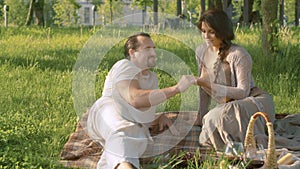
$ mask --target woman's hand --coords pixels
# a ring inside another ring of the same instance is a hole
[[[202,88],[205,92],[211,96],[212,96],[212,90],[210,81],[208,81],[209,79],[202,77],[198,77],[196,80],[196,84]]]
[[[210,81],[207,80],[207,78],[199,77],[197,78],[196,79],[196,84],[199,86],[206,88],[211,89],[211,85]]]

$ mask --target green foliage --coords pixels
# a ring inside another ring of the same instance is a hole
[[[21,26],[25,24],[26,19],[28,11],[29,1],[17,0],[5,0],[5,4],[9,6],[8,19],[8,24],[10,25],[14,25]]]
[[[287,27],[282,29],[278,32],[279,42],[279,53],[275,55],[264,55],[261,47],[261,41],[257,41],[257,39],[260,39],[262,33],[259,28],[255,28],[247,29],[245,28],[237,30],[236,35],[236,41],[240,44],[245,47],[252,56],[253,62],[253,75],[256,85],[269,92],[273,97],[275,104],[276,113],[299,113],[299,109],[300,107],[295,104],[300,98],[299,92],[300,80],[299,81],[300,70],[298,64],[300,64],[300,60],[299,57],[296,57],[300,51],[299,29],[291,27],[292,28]]]
[[[192,15],[192,21],[193,23],[197,23],[199,18],[200,18],[201,6],[201,0],[188,0],[184,1],[185,3],[185,10],[183,12],[187,17],[188,18],[189,16],[188,11],[190,11]]]
[[[253,11],[260,11],[261,9],[261,0],[254,0],[253,7]]]
[[[52,1],[46,0],[44,2],[44,9],[45,25],[47,27],[52,26],[54,23],[53,18],[54,20],[53,16],[54,14],[53,7],[54,5],[56,0],[50,0]]]
[[[104,0],[104,4],[98,5],[98,12],[99,16],[103,16],[105,17],[107,22],[109,22],[113,20],[118,19],[124,16],[123,7],[124,9],[124,3],[122,1],[118,1]],[[113,11],[110,11],[111,10]]]
[[[1,8],[0,13],[0,17],[4,16],[3,15],[3,12],[4,0],[0,0],[0,10]]]
[[[133,2],[131,4],[132,9],[135,5],[136,6],[140,9],[144,9],[144,7],[152,7],[153,3],[153,0],[133,0]]]
[[[92,0],[92,4],[96,5],[97,6],[102,4],[103,2],[103,0]]]
[[[167,13],[167,14],[171,14],[175,15],[176,13],[176,1],[171,1],[159,0],[158,5],[158,12]]]
[[[66,29],[56,28],[0,28],[0,88],[1,92],[0,99],[0,168],[65,168],[58,164],[59,155],[70,134],[74,131],[78,118],[74,108],[74,97],[72,93],[73,67],[76,62],[78,55],[86,43],[93,34],[94,30],[86,28],[80,29],[70,28]],[[255,28],[243,28],[237,30],[235,42],[245,47],[252,56],[253,60],[253,76],[257,85],[271,94],[274,100],[277,113],[299,113],[300,108],[299,104],[300,96],[299,88],[300,60],[298,56],[300,52],[300,33],[298,28],[289,28],[281,29],[278,35],[280,40],[279,47],[281,53],[275,56],[264,55],[260,46],[261,29]],[[191,68],[193,73],[197,75],[194,52],[185,44],[181,43],[182,39],[187,38],[194,42],[198,41],[201,35],[187,36],[182,30],[176,30],[178,40],[167,36],[153,34],[153,39],[157,47],[174,53],[184,60]],[[101,96],[104,80],[110,68],[118,59],[123,58],[122,49],[122,41],[111,48],[97,69],[96,73],[95,92],[97,97]],[[155,69],[153,70],[159,75],[159,87],[165,87],[175,84],[176,80],[165,72]],[[179,95],[165,103],[165,110],[178,110],[182,99]],[[198,168],[196,167],[208,168],[214,165],[214,160],[208,160],[201,164],[190,162],[187,168]],[[178,160],[173,160],[174,163],[164,163],[158,160],[153,168],[164,167],[166,168],[179,165]],[[103,42],[112,40],[117,37],[116,33],[110,36]],[[190,97],[191,103],[195,101],[195,97]],[[90,103],[93,98],[87,98]],[[173,157],[174,159],[183,156]]]
[[[287,22],[288,25],[292,25],[290,24],[294,25],[295,19],[295,3],[296,5],[295,1],[288,1],[286,0],[284,5],[284,15],[286,16]]]
[[[53,7],[55,13],[54,20],[55,20],[54,23],[60,26],[68,26],[77,25],[79,18],[78,14],[76,12],[81,6],[75,1],[77,0],[63,0],[56,2]]]
[[[238,0],[236,1],[232,1],[233,9],[234,7],[233,13],[236,15],[233,15],[232,20],[235,22],[237,22],[242,14],[243,2],[243,0]]]

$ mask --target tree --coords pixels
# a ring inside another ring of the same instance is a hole
[[[201,17],[202,12],[203,14],[206,8],[205,1],[206,0],[201,0],[201,4],[200,2],[201,6],[200,11],[200,15]]]
[[[265,54],[270,54],[276,52],[278,49],[278,35],[277,37],[278,23],[277,15],[278,7],[278,0],[264,0],[261,2],[262,22],[262,47]]]
[[[142,9],[148,6],[149,7],[151,7],[153,4],[153,0],[133,0],[131,4],[132,8],[134,6],[136,6]]]
[[[26,21],[26,17],[27,15],[29,2],[28,1],[18,0],[5,0],[5,2],[4,3],[9,6],[8,19],[10,21],[8,21],[10,25],[24,26],[24,25]],[[2,7],[1,10],[3,9]]]
[[[245,25],[249,25],[249,22],[252,22],[253,19],[252,18],[253,8],[254,0],[244,0],[243,15],[242,14],[243,20]]]
[[[223,9],[222,0],[209,0],[208,3],[208,9],[214,8],[219,9]]]
[[[32,20],[34,20],[34,24],[40,26],[44,26],[44,0],[30,0],[29,8],[28,11],[25,23],[27,26],[31,24]],[[35,18],[32,17],[35,16]]]
[[[0,8],[3,9],[4,4],[4,0],[0,0]],[[0,12],[0,17],[2,17],[3,13],[1,9]]]
[[[101,0],[92,0],[91,4],[92,3],[94,5],[98,6],[103,4],[103,1]]]
[[[39,26],[44,26],[44,0],[39,0],[35,2],[33,8],[34,6],[33,10],[35,14],[36,18],[35,16],[35,20],[34,23]]]
[[[153,0],[133,0],[132,4],[131,2],[131,7],[137,6],[138,8],[142,9],[143,16],[142,17],[142,22],[144,25],[146,15],[146,11],[147,7],[151,7],[153,4]]]
[[[295,0],[295,26],[299,26],[299,22],[300,10],[300,0]]]
[[[113,0],[109,0],[109,4],[110,14],[111,23],[113,20]],[[116,1],[118,0],[114,0]]]
[[[284,25],[284,5],[285,1],[284,0],[280,0],[279,5],[279,20],[281,25]]]
[[[25,24],[26,25],[28,26],[30,23],[32,19],[33,11],[33,2],[34,4],[33,0],[30,0],[29,7],[26,19]]]
[[[192,19],[192,23],[194,19],[196,23],[197,22],[201,15],[202,9],[202,8],[201,4],[202,0],[185,0],[185,8],[184,6],[185,10],[182,12],[187,16],[191,15]],[[205,7],[205,3],[204,6]],[[205,8],[203,9],[205,10]]]
[[[240,0],[238,1],[233,1],[232,3],[235,9],[234,8],[236,14],[238,15],[234,16],[234,20],[238,19],[237,20],[237,22],[242,23],[247,26],[250,24],[248,23],[252,24],[255,23],[260,22],[260,18],[259,13],[261,6],[261,0]]]
[[[182,8],[181,4],[182,6],[182,1],[181,0],[177,0],[177,14],[176,12],[177,16],[183,15],[182,14],[183,10],[182,12]]]
[[[45,26],[52,26],[54,23],[53,17],[55,13],[54,14],[53,3],[54,5],[56,1],[59,1],[57,0],[45,0],[44,5],[44,20]]]
[[[173,0],[169,1],[164,0],[160,0],[158,3],[158,5],[160,9],[160,11],[164,13],[173,14],[175,15],[177,10],[177,6],[176,8],[177,2]]]
[[[64,26],[68,26],[75,25],[78,23],[79,17],[76,12],[81,6],[75,1],[77,0],[63,0],[56,2],[53,7],[55,14],[54,19],[54,23],[58,25]]]
[[[157,25],[158,23],[158,13],[157,15],[158,9],[158,0],[154,0],[153,3],[154,18],[154,25]]]
[[[122,17],[123,13],[123,2],[121,1],[119,2],[115,0],[116,1],[108,0],[104,0],[104,3],[99,6],[98,14],[103,16],[105,18],[110,18],[110,22],[111,22],[115,19],[114,18]]]
[[[284,7],[284,18],[286,22],[286,24],[287,24],[291,25],[292,23],[296,26],[298,21],[299,24],[299,16],[300,0],[285,0]]]
[[[110,18],[112,23],[113,18],[113,14],[112,5],[112,0],[109,0],[109,4],[110,14],[111,17]]]

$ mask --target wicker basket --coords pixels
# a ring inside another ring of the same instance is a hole
[[[266,123],[268,130],[268,147],[266,155],[265,165],[266,169],[276,169],[278,168],[277,163],[276,151],[275,147],[274,132],[273,125],[266,113],[262,112],[256,112],[251,118],[248,125],[246,134],[245,139],[244,145],[245,147],[250,146],[254,146],[249,148],[255,148],[256,142],[255,144],[254,133],[254,124],[258,116],[263,116],[266,121]]]

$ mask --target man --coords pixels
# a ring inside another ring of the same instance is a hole
[[[179,93],[184,91],[195,82],[194,76],[183,76],[180,81],[176,85],[158,90],[158,80],[156,74],[149,69],[154,67],[156,58],[155,46],[149,34],[145,33],[139,33],[129,37],[124,46],[124,53],[126,58],[119,61],[112,67],[107,76],[105,82],[102,97],[96,101],[90,110],[87,125],[87,129],[90,137],[97,140],[104,147],[104,151],[97,165],[97,169],[120,169],[124,168],[128,169],[139,168],[139,159],[146,149],[148,141],[151,140],[149,129],[149,124],[154,122],[158,123],[161,129],[166,126],[169,127],[172,134],[178,134],[177,130],[173,127],[171,121],[163,115],[155,120],[155,107],[169,98]]]

